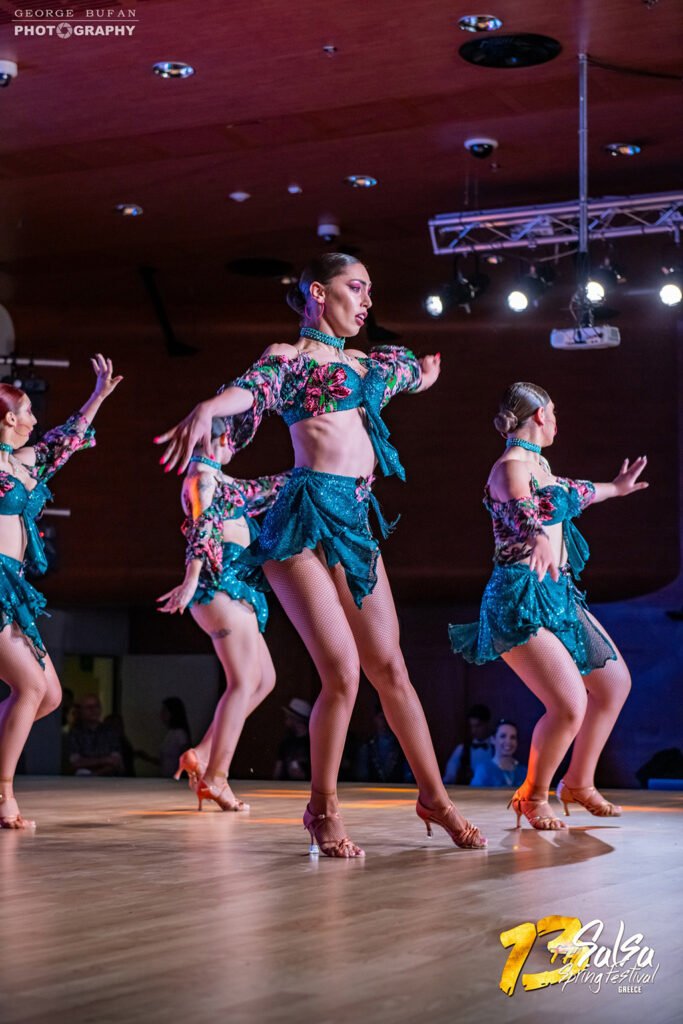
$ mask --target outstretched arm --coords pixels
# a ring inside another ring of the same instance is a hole
[[[640,456],[630,464],[628,459],[624,460],[619,472],[611,483],[595,483],[595,495],[592,502],[600,502],[610,498],[626,496],[647,488],[649,483],[637,480],[647,465],[647,456]]]
[[[184,472],[197,445],[201,444],[206,455],[211,456],[211,441],[212,421],[214,417],[231,417],[247,411],[253,406],[253,396],[246,388],[230,386],[212,398],[201,402],[193,408],[190,414],[168,431],[154,438],[156,444],[168,444],[159,461],[165,468],[165,472],[169,472],[177,465],[179,474]]]
[[[91,424],[103,401],[111,395],[118,385],[124,379],[121,375],[114,377],[112,360],[98,353],[91,360],[91,364],[96,375],[96,383],[92,394],[80,409],[80,415],[86,422],[88,426]]]
[[[210,473],[199,472],[185,481],[183,497],[185,506],[190,509],[182,528],[186,539],[186,569],[183,582],[156,600],[166,602],[158,607],[158,611],[171,613],[178,612],[183,613],[192,599],[197,588],[202,568],[206,566],[211,576],[219,578],[222,565],[222,524],[219,520],[218,511],[213,505],[216,483],[215,477]]]

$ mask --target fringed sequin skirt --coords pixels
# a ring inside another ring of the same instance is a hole
[[[43,668],[46,650],[36,623],[37,618],[45,613],[46,599],[24,577],[24,563],[0,553],[0,632],[8,627],[22,634],[35,657]]]
[[[261,565],[269,561],[283,561],[307,549],[321,548],[330,568],[341,562],[354,603],[360,608],[363,598],[373,591],[377,580],[376,565],[381,550],[369,524],[369,507],[373,507],[382,534],[385,538],[394,524],[388,525],[371,490],[374,477],[351,477],[316,471],[306,467],[292,469],[290,477],[262,522],[260,535],[241,556],[238,576],[258,588]]]
[[[609,641],[588,617],[585,595],[578,590],[568,567],[562,567],[559,580],[555,582],[547,572],[542,581],[525,563],[496,566],[484,592],[478,622],[462,625],[449,625],[449,635],[452,649],[474,664],[482,664],[497,659],[502,654],[525,643],[543,628],[555,634],[568,650],[582,675],[604,666],[608,660],[616,660],[616,653]]]
[[[251,607],[256,615],[260,633],[264,632],[268,618],[268,609],[267,600],[263,592],[265,580],[261,580],[261,590],[238,578],[236,571],[236,563],[245,549],[242,545],[232,542],[224,542],[222,546],[222,568],[219,581],[210,580],[204,572],[200,576],[198,586],[188,607],[197,604],[208,604],[214,599],[217,593],[222,592],[232,599],[247,602]]]

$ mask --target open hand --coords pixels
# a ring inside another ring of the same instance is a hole
[[[159,463],[165,467],[167,473],[177,465],[179,474],[185,471],[196,446],[201,442],[206,456],[211,457],[211,445],[212,415],[206,408],[204,403],[200,403],[188,416],[175,426],[163,434],[154,438],[154,443],[159,444],[168,443]]]
[[[194,595],[197,585],[195,581],[184,581],[183,583],[156,599],[159,601],[166,601],[165,605],[160,605],[157,610],[166,613],[184,612]]]
[[[619,473],[612,482],[616,489],[617,496],[625,496],[648,487],[649,483],[642,481],[638,483],[638,478],[645,468],[647,464],[647,456],[642,456],[635,459],[630,465],[628,459],[624,460]]]
[[[559,579],[559,569],[552,550],[552,545],[548,536],[544,533],[536,536],[532,544],[532,551],[530,556],[529,569],[537,574],[539,581],[542,581],[547,571],[556,583]]]
[[[422,374],[422,384],[419,390],[425,390],[433,385],[439,377],[441,370],[441,356],[439,352],[433,355],[428,355],[419,358]]]
[[[113,368],[111,359],[105,357],[101,354],[97,352],[96,356],[91,358],[91,364],[96,375],[95,394],[98,398],[105,399],[110,395],[124,378],[120,376],[113,377]]]

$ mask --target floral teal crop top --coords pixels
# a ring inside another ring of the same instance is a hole
[[[493,500],[487,485],[483,502],[492,519],[495,544],[494,563],[498,565],[510,565],[523,560],[531,554],[530,539],[545,532],[544,527],[563,523],[563,537],[567,552],[567,562],[575,577],[579,578],[589,556],[588,544],[572,521],[591,503],[595,496],[595,488],[592,482],[581,480],[575,481],[565,478],[557,478],[555,483],[541,487],[535,477],[530,477],[530,495],[524,498],[499,501]]]
[[[414,391],[419,388],[422,378],[419,361],[409,349],[395,346],[378,346],[358,361],[365,370],[363,376],[347,364],[339,362],[320,364],[304,352],[292,359],[279,355],[264,356],[230,385],[250,390],[254,399],[255,417],[260,420],[265,412],[274,412],[282,416],[288,426],[304,419],[360,407],[365,411],[368,432],[381,470],[387,476],[395,474],[405,480],[405,472],[395,448],[389,441],[389,431],[381,417],[381,411],[391,398],[402,391]]]
[[[202,572],[207,575],[212,585],[217,588],[220,582],[223,564],[223,525],[225,521],[246,517],[252,539],[251,519],[266,512],[275,501],[279,492],[289,476],[288,472],[260,477],[250,480],[222,480],[217,478],[216,488],[212,502],[195,520],[190,514],[185,519],[181,528],[186,540],[186,563],[199,558],[202,562]]]
[[[25,559],[26,566],[35,573],[44,573],[48,566],[43,543],[36,522],[48,500],[52,500],[52,495],[46,484],[77,450],[95,447],[94,430],[79,412],[69,417],[65,424],[49,430],[33,448],[35,455],[35,465],[31,466],[22,463],[22,467],[37,483],[29,490],[18,476],[0,470],[0,515],[18,515],[22,518],[27,540]]]

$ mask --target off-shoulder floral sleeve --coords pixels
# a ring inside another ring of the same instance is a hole
[[[551,489],[539,489],[536,482],[532,477],[531,492],[527,497],[505,501],[497,501],[491,498],[488,487],[485,492],[484,504],[492,516],[495,546],[494,562],[498,564],[511,564],[528,557],[532,551],[531,543],[533,539],[545,533],[545,526],[550,525],[555,519],[556,510]]]
[[[80,412],[69,417],[64,425],[53,428],[45,433],[42,438],[33,448],[35,455],[35,465],[32,469],[32,474],[38,480],[49,480],[58,470],[62,468],[74,453],[82,449],[94,447],[96,443],[94,429]]]
[[[228,385],[247,389],[252,393],[254,405],[254,415],[260,421],[265,413],[272,411],[277,413],[281,412],[286,398],[290,367],[290,363],[285,357],[274,355],[268,355],[260,358],[243,374]]]
[[[557,478],[559,483],[575,493],[578,499],[581,513],[595,499],[595,486],[591,481],[585,480],[573,480],[566,478]]]
[[[220,580],[222,569],[222,531],[223,521],[217,503],[212,503],[194,520],[191,515],[187,516],[182,525],[181,529],[186,541],[186,550],[185,561],[186,565],[196,559],[200,560],[203,564],[205,571],[214,582]]]
[[[280,491],[290,476],[288,471],[283,473],[255,478],[251,480],[244,480],[239,482],[242,489],[247,499],[247,515],[251,517],[257,516],[268,510],[274,503]]]
[[[379,363],[384,375],[384,393],[381,404],[382,408],[396,395],[403,391],[417,391],[422,381],[422,373],[419,361],[411,350],[400,346],[377,346],[370,350],[369,357]]]

